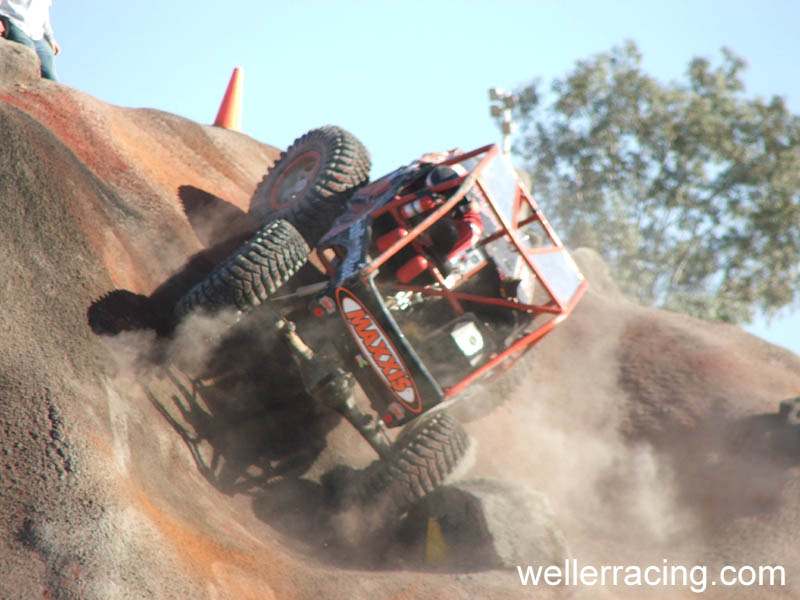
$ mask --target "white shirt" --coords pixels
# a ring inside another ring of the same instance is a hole
[[[53,32],[50,23],[49,10],[53,0],[0,0],[0,14],[9,18],[11,22],[34,40],[39,40],[46,37],[49,39],[53,38]]]

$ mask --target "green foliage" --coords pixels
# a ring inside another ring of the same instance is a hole
[[[566,78],[552,83],[552,101],[545,106],[536,81],[518,92],[520,100],[517,117],[523,128],[514,152],[523,158],[532,178],[534,195],[569,245],[594,247],[605,256],[624,291],[647,303],[703,317],[741,323],[750,320],[758,309],[770,314],[797,301],[800,294],[800,118],[790,113],[782,99],[746,99],[741,75],[746,63],[725,49],[719,67],[700,57],[691,61],[684,82],[660,83],[641,70],[641,55],[631,41],[624,46],[579,62]]]

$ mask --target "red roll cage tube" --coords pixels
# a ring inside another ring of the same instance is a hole
[[[466,174],[447,182],[434,191],[458,187],[454,194],[413,227],[399,211],[400,207],[419,198],[417,193],[400,195],[373,213],[373,219],[389,211],[400,226],[407,228],[408,232],[367,264],[360,275],[364,278],[371,277],[385,262],[411,243],[420,254],[426,254],[418,239],[425,231],[454,208],[474,187],[479,190],[496,221],[496,230],[485,233],[475,247],[484,247],[503,238],[509,242],[542,287],[549,300],[540,304],[524,304],[520,300],[461,293],[456,288],[486,265],[485,261],[473,268],[451,290],[446,284],[445,279],[432,261],[426,268],[436,283],[424,286],[396,283],[395,289],[445,298],[458,316],[464,315],[463,301],[504,307],[550,318],[534,330],[522,335],[509,346],[455,384],[443,390],[446,398],[455,396],[475,380],[507,361],[503,368],[511,366],[523,353],[568,317],[587,289],[588,285],[552,227],[531,196],[514,173],[515,188],[511,215],[505,214],[501,207],[500,199],[494,197],[483,172],[494,159],[506,160],[497,144],[491,144],[467,153],[457,153],[437,164],[452,165],[476,159],[477,163]],[[536,255],[562,253],[579,283],[569,297],[561,297],[535,260]],[[525,243],[519,233],[520,228],[538,221],[550,245],[532,248]]]

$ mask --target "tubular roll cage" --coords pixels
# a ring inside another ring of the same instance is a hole
[[[394,289],[445,298],[458,316],[465,314],[462,301],[503,307],[524,312],[534,317],[544,315],[551,317],[531,332],[524,333],[509,346],[455,384],[443,390],[445,398],[453,397],[477,379],[508,360],[510,365],[528,348],[533,345],[568,317],[587,289],[588,283],[576,270],[581,282],[569,298],[560,298],[552,285],[534,260],[534,256],[544,254],[566,253],[566,249],[548,221],[524,186],[516,179],[511,219],[500,209],[499,199],[493,197],[482,176],[487,165],[496,158],[505,159],[498,144],[490,144],[467,153],[455,154],[437,164],[442,165],[456,165],[475,158],[478,162],[468,173],[434,188],[436,192],[457,187],[455,193],[417,224],[412,226],[399,210],[402,206],[419,198],[419,193],[399,195],[372,213],[372,219],[389,212],[400,226],[408,228],[408,232],[367,264],[361,272],[362,280],[372,279],[380,267],[409,244],[420,254],[426,255],[419,237],[442,217],[446,215],[475,187],[479,190],[496,219],[497,229],[483,236],[473,247],[483,247],[502,238],[508,240],[546,293],[549,300],[541,304],[526,304],[516,300],[457,292],[457,287],[487,265],[489,261],[484,261],[473,268],[451,289],[446,285],[444,277],[432,261],[426,268],[436,284],[424,286],[394,283]],[[530,248],[524,243],[519,232],[519,228],[538,221],[551,245]]]

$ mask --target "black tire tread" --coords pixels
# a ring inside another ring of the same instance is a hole
[[[265,225],[224,262],[219,265],[205,278],[180,299],[175,308],[175,314],[179,318],[198,308],[213,312],[226,307],[246,310],[262,303],[270,297],[304,265],[310,251],[304,239],[290,223],[284,220],[276,220]]]
[[[387,496],[398,514],[403,514],[416,502],[442,485],[456,469],[467,454],[471,441],[468,434],[457,421],[442,411],[429,415],[423,425],[404,438],[400,438],[388,457],[374,462],[364,471],[358,495],[361,502],[368,503]]]
[[[332,222],[345,207],[345,196],[368,181],[371,164],[369,152],[357,138],[342,128],[330,124],[308,132],[296,139],[286,151],[282,152],[279,158],[257,186],[251,201],[250,212],[259,223],[276,218],[286,219],[294,225],[312,247],[327,230]],[[289,163],[310,147],[325,148],[323,163],[313,183],[298,200],[276,211],[268,205],[269,192],[278,182],[283,171],[280,165]]]

